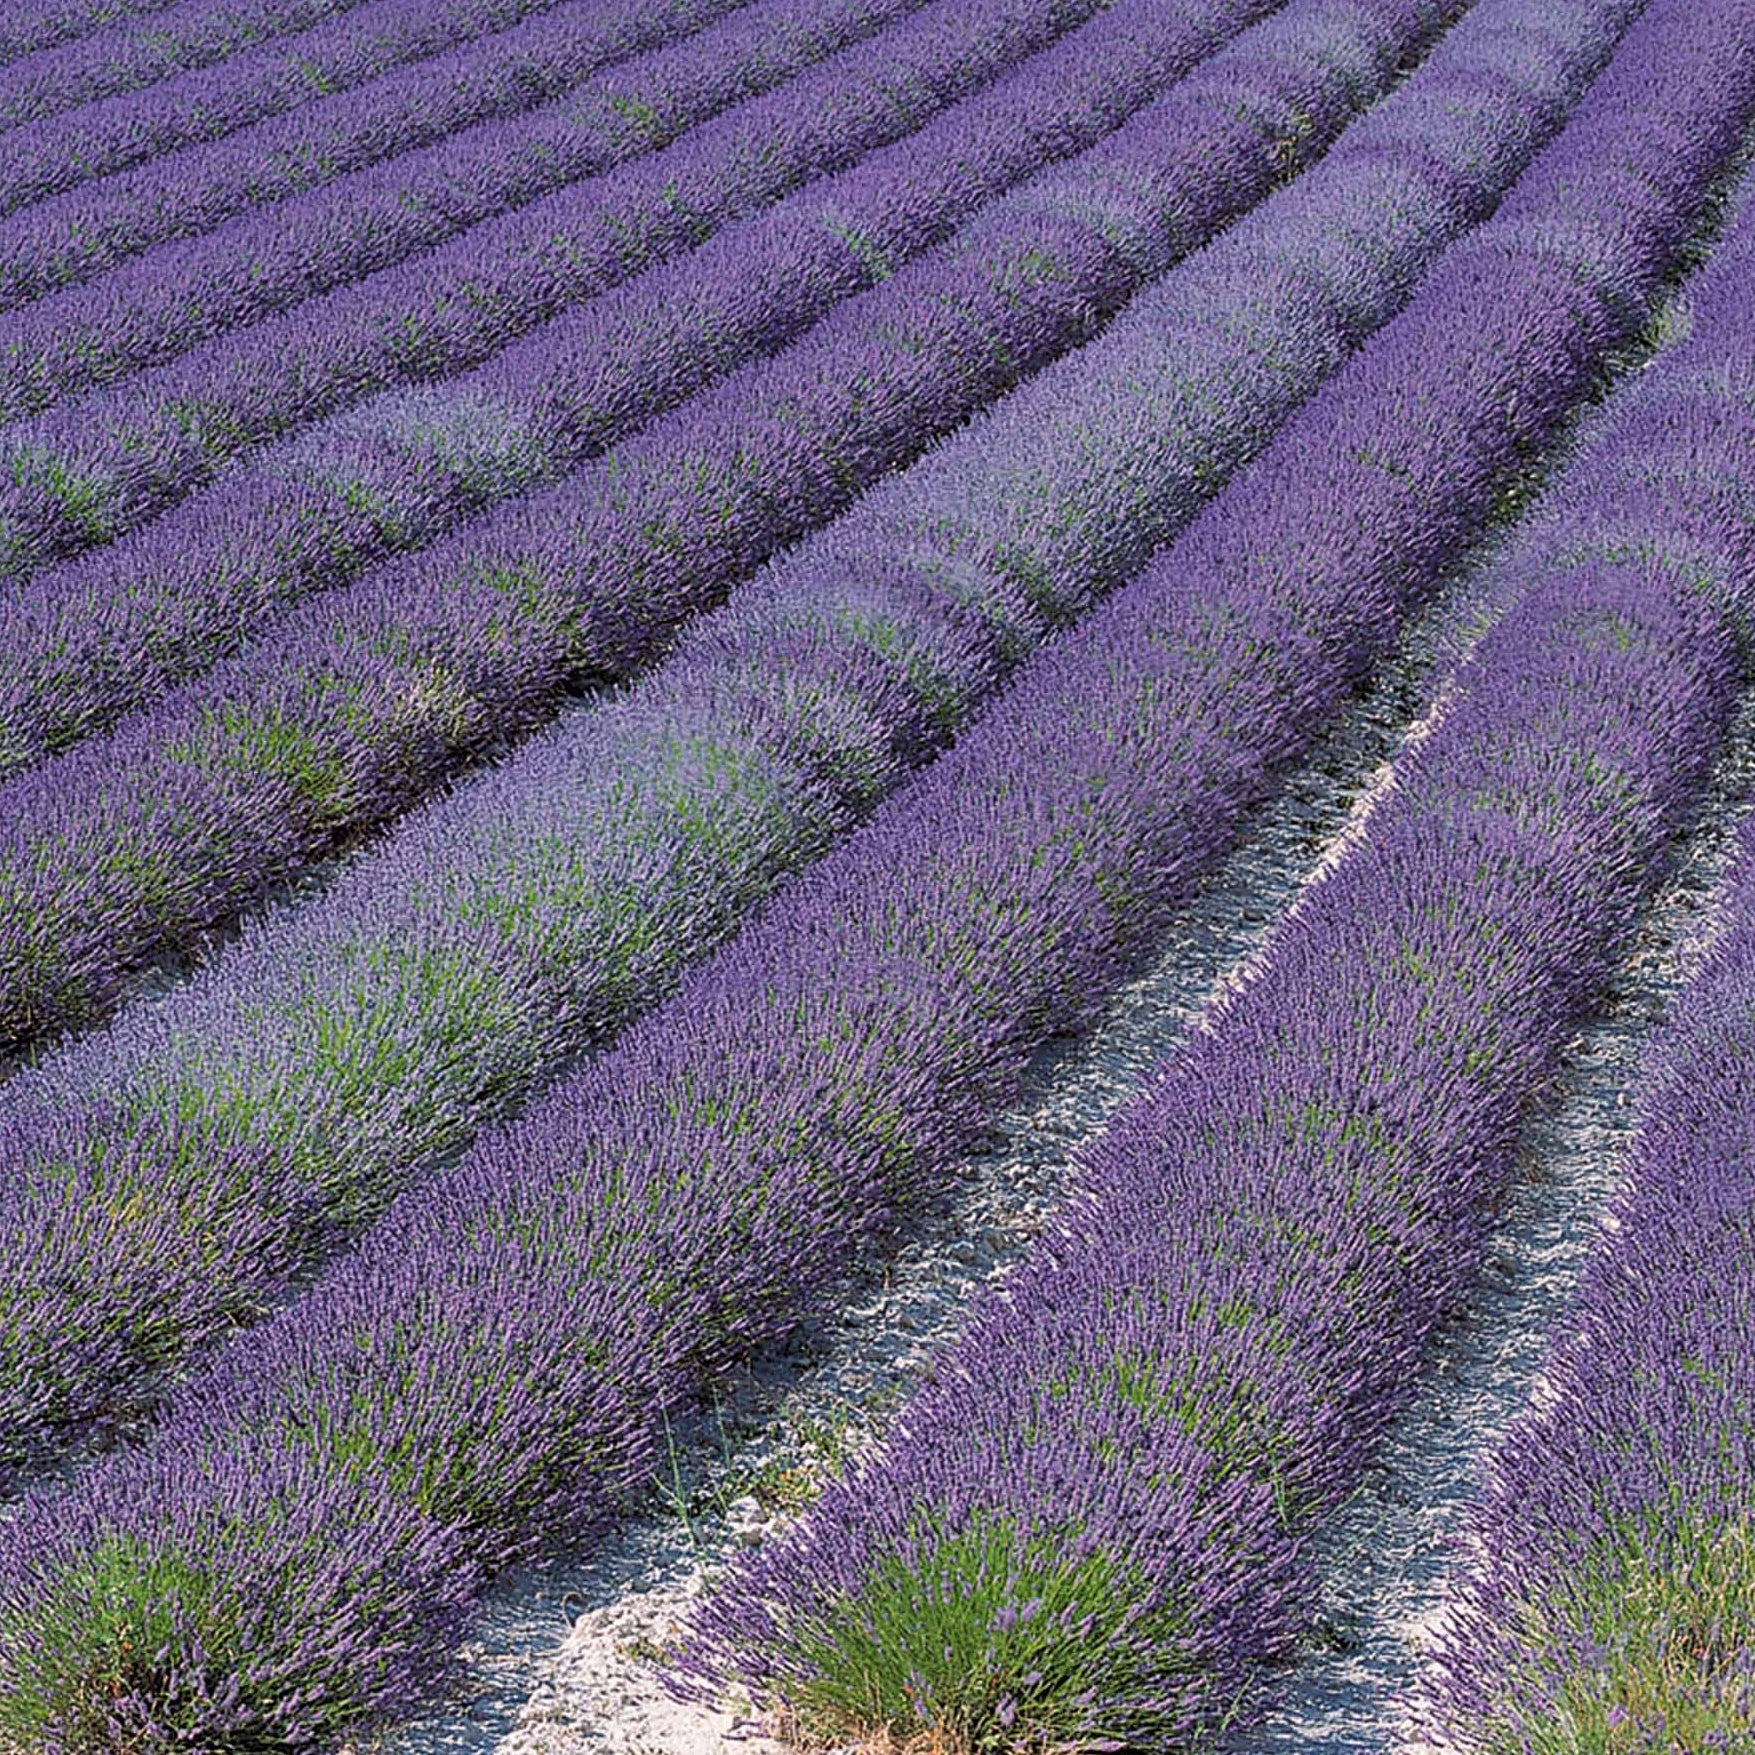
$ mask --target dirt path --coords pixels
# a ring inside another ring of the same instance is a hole
[[[1745,702],[1710,784],[1697,831],[1688,838],[1592,1023],[1570,1044],[1563,1069],[1533,1115],[1519,1154],[1517,1173],[1469,1309],[1432,1347],[1419,1398],[1392,1429],[1356,1500],[1322,1532],[1317,1550],[1322,1582],[1318,1632],[1305,1661],[1290,1675],[1283,1709],[1268,1725],[1235,1741],[1236,1755],[1276,1755],[1333,1750],[1353,1755],[1439,1755],[1408,1717],[1404,1697],[1442,1612],[1447,1571],[1466,1558],[1456,1538],[1481,1468],[1511,1421],[1540,1390],[1549,1331],[1564,1310],[1619,1180],[1635,1114],[1629,1098],[1650,1027],[1663,1017],[1714,931],[1713,901],[1755,784],[1755,696]]]

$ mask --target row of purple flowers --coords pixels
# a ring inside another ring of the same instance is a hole
[[[126,23],[40,50],[0,68],[0,125],[9,151],[29,165],[57,152],[65,162],[48,186],[58,187],[195,139],[208,138],[490,30],[555,4],[557,0],[443,0],[423,6],[401,0],[269,0],[247,8],[231,0],[189,0],[152,19]],[[0,211],[32,196],[13,192]]]
[[[0,773],[108,723],[246,639],[281,606],[349,579],[389,552],[421,546],[476,507],[554,477],[749,357],[774,351],[843,298],[893,272],[1026,174],[1107,134],[1257,10],[1261,0],[1242,0],[1195,15],[1168,0],[1121,1],[904,137],[837,174],[813,180],[782,202],[533,330],[475,370],[432,386],[388,392],[230,470],[222,483],[102,552],[41,574],[0,602],[0,639],[19,660],[0,701],[8,748]]]
[[[1460,1748],[1550,1753],[1582,1747],[1738,1750],[1755,1741],[1755,1446],[1750,1424],[1755,1353],[1755,1075],[1755,826],[1743,828],[1734,870],[1714,903],[1715,937],[1647,1061],[1624,1188],[1550,1354],[1541,1400],[1500,1447],[1464,1551],[1471,1555],[1427,1689],[1427,1704]],[[1755,563],[1755,211],[1749,207],[1692,311],[1693,334],[1632,397],[1621,449],[1592,482],[1648,597],[1660,603],[1706,592],[1736,608],[1747,655]],[[1666,740],[1680,733],[1652,722],[1647,735]]]
[[[514,150],[520,136],[483,132],[477,125],[546,105],[551,136],[571,110],[552,101],[572,93],[574,105],[620,106],[623,130],[651,135],[677,125],[662,105],[672,82],[660,76],[650,92],[644,82],[663,65],[646,58],[612,75],[597,70],[711,25],[743,0],[679,0],[660,6],[566,0],[553,10],[222,136],[207,143],[181,145],[172,134],[165,150],[141,164],[44,197],[43,172],[22,154],[0,171],[0,208],[30,202],[0,220],[0,311],[95,276],[157,243],[210,231],[241,211],[304,195],[381,160],[398,158],[412,171],[429,160],[407,156],[458,129]],[[409,200],[436,199],[416,177],[405,183]],[[697,40],[672,51],[686,67],[703,49]],[[281,209],[290,224],[310,208],[303,204]],[[591,98],[574,89],[596,72]],[[657,97],[650,117],[640,107]]]
[[[1099,514],[1119,480],[1146,486],[1108,527],[1127,551],[1152,545],[1139,526],[1186,519],[1214,480],[1267,435],[1342,353],[1340,292],[1326,297],[1296,258],[1343,231],[1371,247],[1377,297],[1464,221],[1407,185],[1411,224],[1341,165],[1334,178],[1285,191],[1266,225],[1149,290],[1117,331],[852,514],[833,553],[803,549],[697,635],[654,685],[611,711],[587,715],[411,824],[316,905],[271,916],[182,990],[13,1080],[0,1137],[0,1230],[20,1240],[0,1328],[13,1369],[0,1378],[1,1440],[10,1451],[33,1429],[134,1405],[158,1392],[160,1367],[254,1309],[284,1277],[531,1088],[558,1060],[653,1002],[760,897],[945,740],[1048,624],[1077,610],[1072,580],[1057,610],[996,579],[973,598],[963,568],[909,564],[933,533],[955,542],[945,511],[1010,541],[1016,566],[1057,565],[1051,545],[1071,513]],[[1164,379],[1126,446],[1090,451],[1026,545],[1016,541],[1011,484],[991,478],[989,445],[1054,447],[1080,419],[1104,426],[1113,391],[1152,363]],[[481,568],[461,578],[438,573],[431,599],[507,644],[506,577]],[[1465,34],[1395,110],[1411,128],[1500,40],[1490,25]],[[1477,151],[1503,107],[1493,105],[1451,144],[1483,184],[1482,205],[1533,148],[1527,135],[1486,160]],[[322,750],[267,718],[245,746],[278,754],[287,789],[326,773]],[[1568,6],[1575,66],[1598,63],[1613,32],[1594,8]],[[529,637],[512,642],[506,689],[535,692],[555,671]],[[599,551],[547,519],[553,567],[587,565]],[[376,644],[393,660],[403,652],[408,599],[394,599]],[[336,687],[337,724],[359,713],[362,691]],[[711,535],[691,520],[675,526],[679,555]],[[394,782],[395,737],[374,751],[376,774]],[[419,700],[419,669],[388,698]],[[1394,138],[1394,115],[1362,137]],[[1539,54],[1538,92],[1557,77]]]
[[[0,627],[17,665],[0,701],[17,762],[158,692],[297,598],[323,593],[259,644],[96,742],[0,786],[0,864],[17,886],[0,907],[0,1038],[89,1018],[109,1004],[129,969],[299,871],[336,841],[412,804],[462,758],[533,724],[583,677],[624,674],[669,636],[678,620],[1053,355],[1274,182],[1299,112],[1326,138],[1430,24],[1430,4],[1306,0],[1258,27],[1120,133],[995,204],[983,197],[1117,117],[1091,97],[1119,61],[1097,23],[891,151],[546,330],[456,386],[365,407],[84,567],[83,590],[27,587]],[[416,548],[485,500],[509,499],[729,371],[728,381],[542,498],[514,502],[415,560],[336,590],[387,550]],[[1154,43],[1181,1],[1121,0],[1118,19]],[[939,252],[902,264],[971,209],[978,218]],[[821,319],[804,339],[758,366],[763,355]],[[1134,89],[1161,63],[1149,52]]]
[[[1100,10],[1102,0],[987,0],[955,10],[943,0],[870,0],[880,19],[903,15],[872,39],[835,49],[835,19],[852,35],[863,11],[846,0],[830,14],[826,41],[763,38],[742,48],[754,60],[805,64],[777,90],[743,100],[659,149],[473,225],[433,249],[336,287],[337,265],[264,219],[233,222],[254,228],[257,247],[241,258],[219,244],[229,232],[161,247],[91,284],[53,295],[5,317],[0,419],[11,421],[98,384],[110,390],[6,433],[2,449],[11,466],[0,517],[31,539],[36,518],[88,526],[85,543],[127,526],[133,515],[201,485],[226,458],[393,384],[448,374],[478,361],[557,312],[701,242],[716,230],[872,149],[904,137],[937,112]],[[371,238],[349,239],[344,201],[333,246],[342,260]]]

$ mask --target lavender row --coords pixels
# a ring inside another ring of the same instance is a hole
[[[395,264],[557,191],[563,191],[658,149],[739,101],[767,92],[916,10],[922,0],[848,0],[813,11],[798,0],[791,6],[745,5],[696,39],[651,53],[536,114],[489,122],[454,135],[427,150],[358,172],[258,213],[241,215],[203,236],[159,246],[91,286],[69,289],[7,319],[3,349],[18,381],[14,414],[171,357]],[[601,60],[602,18],[587,15],[567,19],[585,54]],[[729,9],[720,1],[683,12],[685,27]],[[669,18],[642,19],[647,35],[662,41]],[[89,522],[93,507],[82,501],[79,515]]]
[[[336,1222],[349,1227],[533,1085],[561,1054],[598,1039],[657,998],[783,874],[809,858],[942,741],[1042,628],[1011,590],[963,607],[954,583],[923,578],[890,609],[871,558],[903,548],[897,500],[927,529],[943,505],[902,485],[869,501],[860,561],[822,563],[807,549],[736,614],[705,628],[651,690],[567,729],[414,823],[316,905],[267,920],[178,994],[19,1078],[10,1088],[0,1170],[18,1200],[0,1215],[0,1232],[38,1239],[15,1260],[0,1348],[19,1368],[0,1382],[0,1426],[18,1446],[42,1432],[152,1397],[155,1371],[251,1309],[293,1262],[325,1250]],[[1221,475],[1332,365],[1341,346],[1306,288],[1290,297],[1272,228],[1154,288],[1155,346],[1180,350],[1184,414],[1206,393],[1226,399],[1179,434],[1184,470]],[[356,670],[311,693],[347,723],[383,701],[370,779],[391,788],[432,736],[413,717],[438,703],[437,732],[469,714],[448,673],[424,665],[400,594],[360,648],[389,661],[375,689]],[[1535,148],[1527,135],[1482,169],[1497,124],[1552,129],[1562,110],[1553,89],[1583,82],[1615,36],[1598,9],[1564,6],[1553,30],[1521,44],[1532,65],[1523,116],[1500,89],[1448,146],[1482,180],[1478,208]],[[211,729],[278,766],[254,817],[209,823],[205,841],[234,861],[289,817],[299,792],[332,787],[335,758],[296,719],[221,714]],[[438,576],[432,600],[512,654],[507,688],[555,686],[555,662],[536,645],[554,612],[514,619],[536,576],[508,573],[491,552],[463,577]],[[1380,219],[1382,185],[1339,177],[1331,186],[1294,184],[1313,235],[1350,227],[1382,242],[1386,278],[1433,251],[1463,220],[1421,199],[1422,224],[1406,233]],[[1504,41],[1490,26],[1466,33],[1395,102],[1410,130],[1424,128],[1431,98],[1466,97]],[[65,1146],[112,1196],[57,1225],[39,1203],[67,1197]],[[1073,361],[1011,426],[1019,435],[1066,412],[1081,380]],[[137,1178],[156,1185],[154,1238],[121,1189]],[[69,1301],[47,1284],[92,1286],[119,1272],[115,1295]],[[140,800],[175,820],[192,798],[189,785]],[[183,1223],[204,1205],[200,1261],[187,1257]],[[144,843],[117,844],[112,867],[151,853],[153,823]],[[1396,133],[1388,115],[1363,138],[1385,146]],[[476,724],[505,727],[517,695]],[[1410,36],[1431,22],[1418,4],[1403,16]],[[225,773],[223,751],[189,774]]]
[[[21,659],[0,712],[1,773],[111,720],[244,639],[272,607],[356,573],[377,555],[428,540],[476,500],[506,496],[565,467],[750,353],[776,348],[830,304],[940,239],[987,198],[1045,159],[1087,144],[1153,95],[1171,75],[1264,8],[1263,0],[1217,0],[1198,9],[1135,5],[1100,16],[838,177],[816,180],[766,214],[748,219],[509,345],[485,370],[421,394],[393,393],[262,460],[112,550],[39,577],[0,600],[5,642]],[[583,376],[614,413],[543,423],[531,400]],[[105,662],[118,637],[136,652],[158,622],[181,622],[176,638],[154,647],[151,664]],[[252,502],[278,515],[241,533],[228,505]],[[90,662],[100,667],[91,693],[64,680]],[[362,468],[356,454],[369,442],[388,446],[385,461]],[[408,492],[437,499],[408,528]],[[480,485],[443,489],[436,472],[447,469]],[[819,3],[818,31],[832,15]],[[65,528],[40,534],[65,543]],[[21,569],[29,546],[13,549]]]
[[[449,0],[423,5],[407,0],[351,0],[315,28],[283,41],[272,39],[216,67],[201,65],[73,109],[4,123],[7,155],[0,163],[0,213],[12,214],[30,203],[184,148],[220,139],[236,130],[365,84],[399,68],[541,15],[563,0]],[[606,34],[635,42],[651,40],[651,24],[620,3],[608,12]],[[0,86],[30,63],[0,71]]]
[[[593,177],[673,142],[677,135],[754,93],[764,93],[919,7],[921,0],[842,1],[818,22],[802,9],[739,8],[711,33],[726,61],[720,70],[694,53],[650,54],[637,73],[654,82],[643,103],[638,83],[620,92],[615,81],[530,116],[487,123],[404,161],[368,168],[259,214],[243,214],[203,236],[160,245],[91,285],[66,289],[9,316],[0,326],[0,418],[12,420],[187,352],[205,341],[225,350],[235,328],[259,323],[345,283],[362,280],[448,240],[458,245],[447,290],[454,298],[484,297],[486,289],[468,277],[496,261],[504,272],[505,241],[516,211],[547,195],[563,205],[538,207],[538,215],[579,225],[581,206],[614,241],[618,222],[636,236],[667,185],[635,180],[637,204],[626,204],[627,176],[605,187]],[[95,511],[88,493],[72,492],[62,507],[87,542]],[[41,469],[39,446],[14,434],[8,451]],[[73,409],[66,425],[95,418],[103,431],[102,410]],[[601,34],[601,20],[583,19],[586,38]],[[714,6],[697,4],[682,16],[713,15]],[[368,322],[387,320],[368,300]],[[430,272],[430,255],[408,271]]]
[[[1469,1578],[1432,1691],[1456,1749],[1544,1754],[1586,1748],[1741,1750],[1755,1741],[1755,1687],[1749,1657],[1755,1614],[1749,1531],[1755,1484],[1749,1432],[1751,1324],[1751,1041],[1750,854],[1745,847],[1740,878],[1723,905],[1735,916],[1734,934],[1665,1046],[1659,1088],[1670,1113],[1648,1109],[1630,1193],[1617,1215],[1629,1230],[1594,1267],[1589,1289],[1574,1315],[1552,1407],[1520,1424],[1495,1462],[1490,1494],[1471,1532],[1484,1550],[1483,1574]]]
[[[1334,871],[1305,896],[1241,991],[1084,1156],[1077,1201],[943,1359],[884,1454],[836,1484],[784,1543],[740,1567],[703,1615],[680,1668],[698,1686],[745,1678],[808,1739],[933,1736],[955,1747],[1204,1747],[1257,1714],[1271,1685],[1259,1666],[1290,1655],[1314,1608],[1307,1533],[1354,1488],[1378,1436],[1417,1384],[1425,1338],[1468,1294],[1515,1151],[1520,1119],[1621,950],[1728,727],[1740,676],[1737,626],[1755,606],[1755,566],[1745,522],[1755,471],[1743,410],[1671,481],[1666,431],[1643,398],[1613,436],[1697,514],[1641,522],[1644,558],[1627,561],[1621,494],[1588,466],[1563,531],[1507,565],[1492,590],[1504,613],[1441,697],[1436,731],[1396,763],[1391,790]],[[1585,1446],[1520,1457],[1509,1505],[1582,1508],[1558,1480],[1568,1456],[1612,1476],[1616,1451]],[[1480,1746],[1507,1751],[1614,1745],[1488,1735]],[[1722,471],[1742,506],[1688,478],[1701,463]],[[1618,1356],[1592,1388],[1641,1382]],[[1637,1594],[1623,1611],[1650,1639],[1650,1597]],[[1267,626],[1275,609],[1253,597],[1235,607]]]
[[[939,110],[1103,8],[1104,0],[984,0],[959,12],[946,0],[934,0],[872,41],[843,50],[779,90],[739,105],[658,152],[475,227],[435,251],[304,303],[277,318],[211,341],[173,364],[0,440],[11,480],[0,485],[0,550],[6,572],[57,546],[103,540],[208,479],[220,463],[248,447],[396,383],[457,371],[482,359],[557,312],[703,241],[712,232],[874,148],[904,137]],[[50,352],[15,353],[12,380],[50,366]],[[12,317],[37,324],[60,303],[53,298]],[[97,294],[108,282],[61,296]]]
[[[1230,565],[1302,562],[1324,524],[1336,537],[1319,605],[1289,580],[1279,602],[1316,619],[1322,639],[1296,651],[1270,598],[1251,616],[1253,580],[1215,588],[1213,568],[1132,593],[1024,671],[1008,701],[850,843],[793,884],[668,1007],[391,1213],[342,1269],[184,1390],[148,1448],[98,1464],[66,1493],[37,1492],[0,1536],[0,1723],[45,1750],[92,1747],[116,1725],[222,1750],[392,1712],[437,1677],[486,1575],[613,1510],[617,1490],[646,1479],[661,1450],[662,1417],[712,1366],[788,1326],[911,1194],[943,1178],[1047,1033],[1086,1017],[1265,786],[1264,764],[1299,745],[1449,546],[1489,505],[1496,474],[1586,386],[1597,350],[1619,328],[1604,289],[1655,274],[1672,150],[1704,168],[1705,111],[1610,173],[1617,110],[1645,134],[1654,106],[1755,61],[1729,21],[1662,0],[1618,57],[1584,123],[1533,173],[1521,217],[1457,259],[1270,451],[1318,491],[1226,529]],[[1593,265],[1596,238],[1526,253],[1518,240],[1568,212],[1590,228],[1624,189],[1641,226]],[[160,1652],[151,1668],[125,1661],[144,1619]],[[740,760],[714,739],[695,756],[703,770]],[[682,835],[652,848],[655,863],[690,849]]]
[[[178,0],[36,0],[35,4],[14,5],[0,21],[0,64],[99,32],[123,19],[164,11]]]
[[[275,638],[106,740],[12,781],[0,799],[12,830],[5,853],[3,1016],[14,1037],[88,1017],[109,1003],[131,967],[225,916],[357,829],[407,806],[461,757],[529,725],[584,676],[626,673],[692,609],[1029,362],[1082,333],[1081,305],[1119,293],[1223,215],[1200,202],[1244,200],[1265,181],[1290,104],[1303,113],[1348,63],[1291,88],[1303,13],[1261,26],[1208,71],[1227,103],[1259,117],[1254,129],[1173,97],[1076,165],[1007,203],[970,241],[850,307],[806,346],[740,378],[549,498],[510,508],[402,569],[379,574],[295,617]],[[1208,271],[1188,322],[1223,322],[1233,280],[1267,260],[1279,334],[1295,334],[1304,310],[1300,283],[1277,266],[1282,223],[1317,231],[1338,211],[1378,208],[1389,243],[1372,300],[1345,313],[1360,325],[1385,311],[1463,216],[1511,176],[1614,40],[1607,15],[1563,13],[1575,40],[1529,66],[1543,78],[1534,89],[1497,69],[1540,35],[1532,17],[1465,32],[1381,122],[1368,123],[1306,190],[1287,197]],[[1109,448],[1053,507],[1067,522],[1097,526],[1129,478],[1159,477],[1159,535],[1239,456],[1257,429],[1202,420],[1186,431],[1187,457]],[[1055,381],[1013,425],[1042,424],[1052,454],[1080,419],[1100,425],[1182,316],[1170,291],[1115,346],[1068,369],[1083,390]],[[76,709],[149,672],[137,656],[125,668],[80,643],[80,622],[108,629],[150,583],[101,571],[59,634],[78,658],[56,680]],[[213,620],[246,626],[258,578],[283,579],[298,544],[333,568],[346,557],[272,516],[258,495],[224,558],[242,588]],[[932,523],[934,494],[968,498],[958,476],[1025,441],[985,429],[940,460],[946,486],[915,496],[906,515]],[[918,209],[884,172],[863,188],[861,227],[892,257]],[[684,328],[670,356],[634,353],[631,388],[712,358],[713,344]],[[476,480],[490,487],[518,456],[487,418],[485,457],[454,417],[447,449],[481,460]],[[810,277],[789,270],[783,231],[773,268],[750,276],[757,336],[771,319],[769,287],[802,289]],[[617,418],[616,384],[603,378],[600,347],[617,336],[583,326],[577,357]],[[416,451],[418,497],[442,512],[464,487]],[[117,653],[148,647],[154,621],[201,629],[200,604],[166,602]],[[175,587],[200,547],[170,521],[159,575]],[[674,302],[735,342],[738,328],[698,285]],[[885,335],[885,324],[923,288],[952,302]],[[1023,246],[1016,291],[1005,295],[1008,254],[987,254],[1009,226]],[[1291,393],[1256,374],[1250,391],[1271,423]],[[1450,160],[1410,173],[1390,163],[1411,141]],[[369,504],[394,478],[361,476],[358,458],[342,474]],[[1170,382],[1165,421],[1179,423],[1190,390]],[[566,396],[561,410],[589,435],[590,404]],[[1302,245],[1319,271],[1336,246],[1307,235]],[[728,260],[762,263],[758,246],[728,239]],[[959,316],[986,287],[979,328],[961,329]],[[1316,351],[1300,366],[1308,389],[1330,356]],[[397,459],[382,425],[362,450]],[[645,311],[633,289],[623,319],[637,332]],[[354,513],[348,541],[363,545],[370,524]],[[1153,541],[1135,535],[1120,552],[1138,558]],[[1027,255],[1043,242],[1054,254],[1032,269]],[[853,549],[882,525],[854,524]],[[1004,519],[1009,483],[987,502]],[[219,570],[191,568],[198,589]]]
[[[699,40],[678,51],[678,72],[638,64],[594,83],[594,96],[558,106],[552,103],[613,58],[653,47],[735,9],[738,0],[709,0],[617,11],[572,0],[514,27],[373,79],[359,88],[311,102],[206,143],[163,154],[132,170],[65,191],[0,221],[0,311],[93,277],[156,243],[209,231],[239,212],[307,193],[386,157],[401,161],[408,201],[428,204],[442,197],[446,182],[423,183],[409,173],[452,163],[449,157],[405,157],[461,128],[546,105],[547,132],[475,130],[470,138],[497,142],[503,152],[564,149],[571,125],[604,130],[613,120],[621,132],[656,146],[675,133],[677,99],[701,81]],[[0,204],[9,189],[32,188],[38,172],[22,156],[0,175]],[[346,184],[357,201],[374,185],[356,179]],[[291,226],[308,207],[295,204],[280,210]],[[566,179],[558,169],[546,189]]]
[[[1755,1165],[1755,826],[1743,829],[1736,868],[1714,905],[1720,930],[1647,1061],[1625,1185],[1550,1354],[1541,1406],[1520,1420],[1499,1449],[1471,1524],[1468,1566],[1425,1685],[1426,1707],[1458,1748],[1547,1754],[1584,1747],[1741,1749],[1755,1736],[1755,1683],[1749,1661],[1755,1617],[1749,1536],[1755,1481],[1748,1411],[1755,1393],[1751,1215]],[[1745,583],[1737,601],[1747,616],[1755,529],[1755,217],[1743,219],[1738,275],[1714,275],[1721,298],[1698,314],[1683,373],[1669,375],[1641,401],[1636,438],[1605,483],[1627,548],[1646,574],[1668,565],[1649,592],[1668,597],[1731,574]]]
[[[261,52],[253,46],[310,30],[357,7],[360,0],[269,0],[267,5],[243,7],[234,0],[185,0],[167,13],[140,23],[124,21],[72,41],[46,46],[0,70],[0,131],[165,80],[183,71]]]
[[[1111,140],[1001,202],[946,248],[910,269],[898,266],[993,190],[1136,105],[1236,16],[1190,22],[1180,0],[1131,0],[899,147],[547,330],[445,392],[368,407],[82,567],[81,590],[47,574],[0,613],[0,638],[16,665],[0,706],[14,763],[160,690],[289,601],[324,587],[333,593],[245,656],[95,747],[0,789],[0,869],[41,874],[0,908],[0,1037],[91,1016],[135,962],[223,915],[335,836],[406,805],[463,755],[540,714],[568,679],[634,665],[679,617],[1048,358],[1269,185],[1292,162],[1287,139],[1324,142],[1430,26],[1428,13],[1307,0],[1255,29]],[[227,811],[257,817],[256,788],[279,794],[280,740],[292,735],[343,788],[306,788],[272,839],[245,840],[202,876],[215,822],[176,847],[145,834],[124,801],[186,795],[191,773],[226,768]],[[418,545],[483,501],[512,495],[808,324],[854,287],[890,276],[772,363],[745,371],[554,495],[469,528],[418,566],[333,590],[385,552]],[[390,626],[406,660],[468,681],[472,711],[410,762],[408,713],[382,666]],[[503,613],[479,615],[482,555],[546,587]],[[680,543],[705,496],[726,505],[709,538]],[[344,676],[366,687],[341,726],[326,699]],[[186,900],[170,906],[152,871],[177,870]],[[133,844],[129,865],[116,871],[109,850],[118,831]],[[1111,26],[1126,30],[1138,56],[1114,48]],[[1105,220],[1091,204],[1130,192]],[[268,747],[253,738],[267,720],[280,729]]]

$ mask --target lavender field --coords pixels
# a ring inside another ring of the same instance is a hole
[[[708,1755],[1069,1755],[1120,1749],[1227,1755],[1755,1755],[1755,0],[0,0],[0,1755]]]

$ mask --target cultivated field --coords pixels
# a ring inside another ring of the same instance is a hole
[[[1755,0],[0,0],[0,1750],[12,1755],[861,1750],[865,1754],[1755,1755]]]

